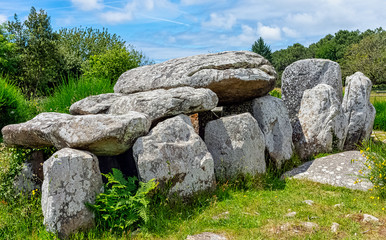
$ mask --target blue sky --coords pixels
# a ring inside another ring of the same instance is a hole
[[[358,29],[362,31],[379,27],[386,28],[386,0],[253,0],[82,0],[15,0],[11,1],[0,0],[0,23],[12,19],[15,12],[22,19],[26,18],[32,5],[36,8],[46,10],[51,19],[51,24],[55,30],[65,27],[69,28],[83,26],[100,28],[105,27],[112,33],[120,35],[124,40],[143,52],[151,59],[158,62],[178,57],[229,50],[250,50],[251,44],[261,36],[275,50],[281,49],[298,42],[306,46],[330,33],[332,34],[341,29],[354,30]]]

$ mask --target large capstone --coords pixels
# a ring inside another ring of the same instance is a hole
[[[214,189],[215,181],[213,159],[202,139],[195,133],[188,115],[180,115],[171,118],[159,123],[150,132],[147,136],[141,137],[137,140],[133,147],[133,153],[137,166],[139,177],[141,181],[148,181],[152,179],[159,181],[161,187],[170,186],[170,194],[176,194],[183,197],[188,197],[196,192]]]
[[[217,94],[220,104],[227,104],[263,96],[273,89],[277,75],[273,67],[269,62],[261,56],[255,53],[247,51],[241,51],[237,52],[225,52],[193,56],[182,58],[174,59],[158,64],[144,66],[130,70],[122,74],[118,80],[114,88],[114,93],[123,93],[128,94],[164,88],[167,89],[188,86],[196,88],[208,88]]]
[[[370,94],[372,86],[372,82],[364,74],[360,72],[356,72],[356,73],[346,78],[346,83],[345,94],[344,99],[342,104],[343,110],[348,120],[348,131],[344,147],[346,150],[355,149],[357,144],[361,143],[361,141],[370,137],[372,130],[376,112],[374,107],[370,102]]]
[[[208,111],[216,107],[218,102],[218,98],[214,92],[208,89],[201,88],[197,89],[190,87],[181,87],[179,88],[171,89],[167,90],[163,89],[159,89],[151,91],[135,93],[128,95],[110,93],[87,97],[73,104],[70,109],[70,114],[91,114],[96,113],[125,114],[131,111],[141,112],[147,114],[152,121],[171,116],[174,116],[182,113],[187,114]]]
[[[87,229],[94,226],[94,214],[86,207],[85,203],[95,203],[96,195],[103,191],[103,186],[101,174],[99,170],[97,157],[90,153],[73,149],[65,148],[53,154],[43,165],[44,177],[42,188],[42,198],[41,202],[44,219],[44,224],[49,232],[57,233],[61,237],[66,237],[75,232],[82,229]]]
[[[301,134],[301,128],[297,118],[302,100],[304,91],[313,88],[319,84],[326,84],[331,86],[335,92],[338,100],[341,102],[343,97],[342,92],[341,72],[339,64],[330,60],[320,59],[306,59],[297,61],[286,67],[282,75],[282,98],[288,110],[289,116],[293,130],[293,135],[296,136]],[[295,141],[296,137],[292,140]]]
[[[301,130],[300,134],[295,136],[296,138],[294,142],[296,149],[302,159],[307,158],[319,153],[330,152],[334,150],[342,150],[347,132],[347,119],[343,111],[339,98],[336,93],[335,89],[329,85],[324,84],[320,84],[315,87],[304,92],[298,115]]]
[[[90,151],[97,155],[105,155],[109,156],[121,154],[129,149],[133,144],[135,139],[146,134],[149,130],[151,122],[145,114],[134,112],[129,112],[123,115],[92,115],[74,116],[67,114],[49,112],[51,113],[42,113],[31,120],[24,123],[9,125],[2,129],[3,139],[6,146],[14,146],[33,147],[37,148],[49,146],[54,146],[59,149],[68,147]]]
[[[243,114],[225,117],[210,122],[206,125],[205,132],[205,142],[214,160],[215,172],[217,180],[222,180],[234,178],[241,175],[250,175],[254,176],[260,173],[265,173],[266,168],[265,157],[265,141],[264,136],[257,123],[250,113],[243,113]]]

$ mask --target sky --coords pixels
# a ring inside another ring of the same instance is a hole
[[[21,20],[26,19],[33,5],[37,10],[44,9],[51,18],[51,24],[54,29],[80,27],[107,28],[110,33],[115,33],[136,49],[142,51],[147,57],[156,62],[161,62],[173,58],[225,51],[250,50],[252,45],[259,37],[263,38],[273,51],[285,48],[297,42],[307,46],[328,34],[332,34],[342,29],[363,31],[379,27],[386,28],[386,0],[51,0],[0,0],[0,23],[12,19],[15,12]]]

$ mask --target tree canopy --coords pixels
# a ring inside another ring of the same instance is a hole
[[[262,37],[260,37],[257,41],[256,40],[252,46],[252,47],[251,51],[256,53],[259,54],[265,58],[269,61],[272,62],[272,55],[271,51],[270,46],[265,43]]]

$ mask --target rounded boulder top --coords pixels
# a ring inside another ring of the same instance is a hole
[[[114,92],[127,94],[152,90],[157,89],[168,89],[186,86],[197,88],[208,88],[217,94],[219,100],[219,104],[228,104],[240,102],[265,95],[274,88],[275,82],[277,75],[275,70],[269,61],[258,54],[247,51],[230,51],[226,52],[199,55],[174,59],[161,63],[139,67],[128,71],[122,74],[118,80],[114,88]]]

